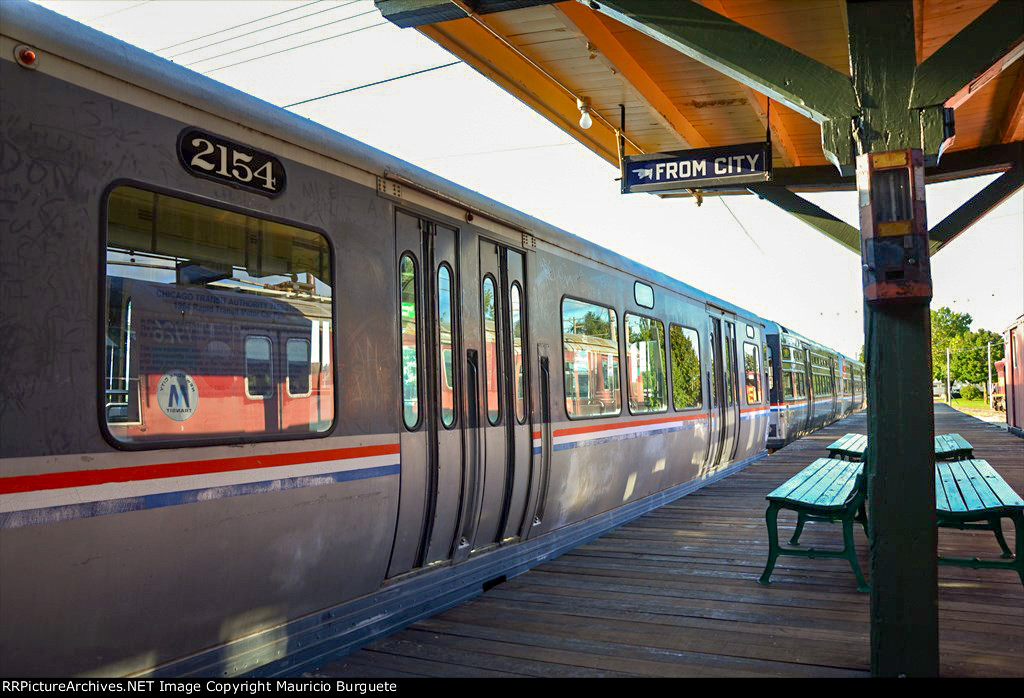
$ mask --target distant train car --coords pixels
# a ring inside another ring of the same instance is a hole
[[[353,140],[27,3],[0,2],[0,136],[3,158],[4,223],[0,227],[0,332],[6,347],[0,372],[0,675],[261,675],[297,673],[375,637],[480,593],[493,583],[751,463],[764,454],[771,402],[793,407],[781,433],[786,440],[843,412],[844,358],[735,306]],[[858,366],[850,363],[851,405],[858,401]]]
[[[1009,326],[1004,331],[1004,357],[1002,361],[1003,366],[1000,376],[1000,386],[1003,390],[1007,427],[1011,433],[1024,437],[1024,364],[1021,359],[1024,354],[1024,315],[1021,315]]]
[[[766,443],[768,448],[778,449],[802,435],[831,423],[866,405],[864,365],[840,354],[775,323],[769,323],[766,329],[771,409]]]

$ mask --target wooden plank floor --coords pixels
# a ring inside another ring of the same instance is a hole
[[[869,595],[858,594],[847,561],[781,557],[768,588],[755,583],[766,560],[765,494],[824,452],[827,445],[844,433],[866,431],[863,412],[810,435],[737,474],[665,506],[575,550],[496,587],[475,600],[411,626],[317,670],[313,675],[334,677],[483,676],[601,677],[606,676],[696,677],[701,676],[867,676],[869,669]],[[939,567],[940,654],[942,676],[1024,677],[1024,589],[1014,571],[977,570]],[[1024,493],[1024,440],[938,403],[936,407],[936,433],[959,433],[974,445],[976,457],[988,460],[1019,493]],[[998,557],[999,550],[992,533],[939,530],[939,551],[946,555]],[[841,542],[839,526],[809,523],[800,543],[822,547]],[[856,534],[862,567],[868,575],[867,542],[859,526]],[[782,535],[792,528],[793,519],[785,519]],[[1007,526],[1006,538],[1013,547],[1012,525]]]

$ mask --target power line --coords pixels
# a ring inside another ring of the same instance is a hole
[[[376,9],[350,16],[288,34],[265,40],[259,43],[246,46],[221,53],[213,56],[205,57],[184,65],[190,67],[199,63],[209,61],[218,58],[249,50],[270,43],[302,34],[316,31],[325,27],[344,22],[376,12]]]
[[[190,53],[198,51],[235,40],[240,38],[305,19],[314,16],[339,9],[359,1],[360,0],[351,0],[339,5],[290,19],[271,25],[197,47],[169,56],[172,59]],[[328,26],[326,24],[318,26]]]
[[[353,34],[365,30],[370,29],[388,24],[387,20],[378,23],[362,27],[336,35],[294,46],[284,49],[223,66],[204,71],[203,74],[207,74],[261,59],[319,43]]]
[[[87,21],[93,22],[133,9],[145,4],[152,2],[154,0],[141,0],[141,1],[127,7],[123,7],[118,9],[90,19]]]
[[[761,253],[762,255],[767,256],[765,252],[751,235],[746,228],[734,213],[728,205],[724,197],[717,197],[723,204],[734,220],[748,238]]]
[[[463,62],[459,60],[393,77],[365,84],[339,91],[330,93],[316,97],[285,105],[281,108],[289,108],[334,96],[347,93],[382,84],[452,66]]]
[[[261,17],[236,25],[219,30],[170,45],[156,50],[156,52],[162,52],[189,43],[213,36],[228,31],[246,26],[255,23],[311,5],[325,1],[323,0],[313,0],[313,1],[296,7],[292,7],[282,11]]]

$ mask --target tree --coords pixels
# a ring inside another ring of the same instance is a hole
[[[1003,358],[1003,344],[1000,335],[986,329],[980,329],[975,332],[968,332],[954,339],[949,345],[952,352],[950,372],[954,380],[983,385],[986,381],[988,375],[995,376],[994,369],[994,362]],[[988,364],[987,344],[992,343],[992,356],[993,364]]]
[[[932,359],[933,377],[937,380],[946,381],[946,350],[956,338],[968,334],[972,320],[971,314],[965,313],[957,313],[947,307],[931,310],[932,350]]]

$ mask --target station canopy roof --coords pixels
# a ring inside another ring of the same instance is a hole
[[[851,36],[847,0],[706,0],[575,2],[540,0],[375,0],[384,17],[399,27],[413,27],[452,53],[616,167],[620,166],[620,130],[627,156],[764,141],[771,131],[772,182],[775,204],[790,210],[859,253],[857,232],[813,208],[791,192],[855,188],[852,168],[830,163],[822,147],[822,113],[787,89],[789,83],[820,84],[817,101],[826,105],[851,91]],[[935,87],[938,103],[953,110],[955,135],[926,173],[929,182],[1000,172],[1006,173],[933,235],[933,253],[1021,186],[1024,135],[1024,33],[1018,0],[905,0],[913,15],[914,84]],[[589,100],[593,126],[581,129],[579,100]],[[706,195],[691,188],[659,195]],[[769,68],[754,70],[744,51]],[[746,193],[750,189],[736,186],[715,193]]]

